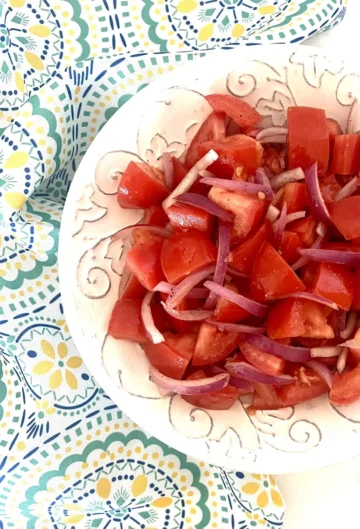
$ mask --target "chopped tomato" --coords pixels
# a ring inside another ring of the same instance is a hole
[[[341,188],[334,174],[326,174],[321,177],[319,181],[320,188],[322,196],[326,204],[332,204],[336,201],[336,197],[339,192]]]
[[[268,149],[264,149],[263,158],[263,163],[264,167],[269,169],[273,175],[277,175],[284,171],[284,170],[281,163],[281,156],[278,150],[273,148],[266,148]]]
[[[158,303],[152,303],[151,306],[151,310],[154,323],[156,328],[161,332],[162,332],[169,329],[169,317],[163,306]]]
[[[139,281],[148,291],[152,291],[155,286],[161,281],[165,280],[161,265],[161,253],[164,240],[161,236],[153,234],[144,228],[137,228],[133,231],[133,235],[136,231],[136,239],[132,248],[127,254],[125,259],[127,267],[136,277]]]
[[[315,279],[317,273],[318,263],[314,261],[310,261],[302,267],[301,267],[300,271],[300,275],[303,282],[309,291],[310,290],[311,290],[314,283]]]
[[[240,126],[231,119],[230,118],[227,126],[226,129],[226,136],[231,136],[236,134],[240,134],[242,131]]]
[[[234,351],[243,336],[238,333],[225,331],[221,332],[214,326],[207,323],[202,323],[198,336],[192,361],[192,365],[196,366],[200,366],[217,363],[224,359]]]
[[[295,263],[299,259],[300,255],[299,256],[298,250],[302,248],[302,243],[297,233],[295,233],[288,231],[284,231],[279,252],[283,258],[287,263],[291,265]]]
[[[244,356],[246,360],[261,371],[270,375],[274,375],[274,376],[283,374],[285,369],[286,364],[285,360],[274,355],[270,353],[265,352],[258,348],[246,342],[240,343],[240,349]]]
[[[247,170],[244,166],[239,166],[241,165],[237,166],[233,173],[232,178],[232,180],[237,181],[247,181],[249,177],[249,174]]]
[[[168,224],[169,220],[163,208],[159,206],[151,206],[146,212],[144,217],[144,221],[142,221],[146,224],[159,226],[164,227]]]
[[[248,275],[250,274],[252,269],[255,258],[262,245],[266,241],[271,242],[273,235],[272,225],[269,220],[265,220],[264,224],[252,235],[241,244],[233,248],[230,257],[232,266],[241,272]]]
[[[204,233],[209,237],[210,237],[213,231],[215,223],[214,216],[209,213],[194,206],[178,203],[168,208],[168,214],[171,225],[176,229],[181,231],[189,229],[194,229]]]
[[[317,237],[316,231],[317,223],[311,216],[309,216],[302,219],[292,222],[287,225],[287,230],[292,232],[297,233],[304,247],[309,247],[313,245]]]
[[[268,204],[267,200],[263,199],[243,193],[229,191],[222,188],[213,186],[208,194],[209,198],[222,207],[235,214],[234,225],[231,231],[231,243],[241,242],[251,231],[257,228],[263,219]]]
[[[196,335],[190,334],[179,336],[173,334],[169,332],[164,332],[163,334],[165,341],[161,343],[157,344],[147,341],[144,346],[144,351],[152,366],[156,368],[163,374],[171,378],[178,379],[182,378],[189,363],[192,357],[196,341]]]
[[[331,339],[334,338],[334,332],[331,326],[327,322],[327,318],[323,310],[323,306],[313,301],[302,299],[289,298],[278,302],[271,307],[267,322],[268,336],[273,339],[290,338],[298,337],[321,338]]]
[[[251,408],[255,410],[275,410],[284,406],[278,396],[274,386],[258,383],[253,383],[254,389],[254,395],[252,403]]]
[[[304,170],[310,169],[314,162],[317,162],[320,175],[325,173],[327,169],[329,160],[329,135],[325,112],[321,109],[306,107],[288,107],[288,153],[289,169],[300,167]]]
[[[292,269],[281,256],[268,242],[264,242],[256,257],[252,271],[251,278],[251,293],[254,299],[260,302],[274,300],[295,292],[305,290],[305,286]]]
[[[119,290],[119,298],[127,300],[132,299],[143,299],[146,293],[146,288],[142,285],[134,274],[130,272],[127,266],[125,266],[122,275]]]
[[[249,317],[250,313],[238,305],[222,297],[218,297],[216,306],[214,314],[215,320],[223,322],[232,323],[239,322]],[[234,292],[238,293],[239,291],[236,286],[230,283],[226,283],[225,287]]]
[[[301,211],[306,210],[307,206],[306,199],[306,184],[297,182],[287,183],[283,188],[284,191],[282,199],[281,206],[283,206],[285,202],[287,206],[287,214]]]
[[[356,195],[345,198],[337,202],[333,207],[331,216],[333,221],[337,228],[344,237],[345,239],[350,240],[360,237],[360,195]]]
[[[250,130],[260,123],[262,119],[261,115],[247,103],[241,99],[232,95],[224,94],[213,94],[205,96],[205,98],[210,105],[211,105],[215,112],[223,112],[237,123],[242,128],[246,130]]]
[[[144,208],[148,208],[155,205],[160,205],[164,199],[168,196],[169,190],[162,181],[163,177],[162,173],[156,169],[145,163],[130,162],[123,174],[120,181],[117,194],[117,201],[121,207],[131,209]]]
[[[227,410],[231,408],[238,398],[241,392],[235,387],[228,385],[224,389],[203,395],[185,395],[181,397],[194,406],[197,407],[213,410]],[[206,374],[201,369],[188,376],[187,380],[198,380],[206,378]]]
[[[189,169],[193,167],[198,160],[197,154],[198,145],[213,140],[223,140],[226,136],[225,117],[226,119],[225,112],[212,112],[201,126],[191,142],[188,148],[185,159],[185,164]]]
[[[167,314],[167,318],[169,323],[169,328],[179,334],[188,334],[197,333],[200,327],[200,323],[198,322],[182,320],[173,317]],[[177,305],[176,305],[175,309],[180,311],[187,310],[196,310],[202,307],[203,300],[199,299],[190,299],[186,297]],[[162,301],[164,301],[168,298],[168,294],[161,294]]]
[[[336,406],[348,405],[352,403],[360,398],[360,365],[350,371],[344,372],[340,375],[336,372],[332,386],[329,397],[330,402]]]
[[[360,167],[360,138],[358,134],[349,134],[347,135],[339,135],[335,137],[331,169],[333,173],[340,175],[345,175],[358,174]]]
[[[309,368],[304,366],[299,367],[294,366],[289,373],[296,379],[296,381],[285,386],[277,386],[276,389],[277,394],[281,402],[283,407],[294,406],[297,404],[316,398],[330,391],[326,383],[316,372]]]
[[[338,122],[335,120],[331,118],[326,118],[329,135],[330,153],[331,156],[332,154],[336,136],[341,135],[343,134],[342,130]]]
[[[360,266],[358,266],[355,270],[355,276],[354,274],[355,279],[354,282],[354,294],[351,309],[356,311],[360,311]]]
[[[215,262],[217,257],[217,249],[213,243],[201,232],[194,230],[190,230],[180,233],[176,233],[164,241],[161,254],[161,262],[162,268],[168,282],[176,284],[189,275]]]
[[[322,296],[336,303],[341,308],[348,311],[353,301],[355,286],[354,275],[346,266],[332,263],[321,262],[318,267],[316,276],[311,291]]]
[[[178,185],[188,173],[188,170],[180,160],[175,157],[172,157],[172,161],[174,170],[174,188],[178,186]],[[190,189],[191,192],[197,193],[205,196],[208,192],[208,187],[206,184],[202,184],[197,180]]]
[[[141,316],[141,310],[142,300],[122,300],[117,301],[113,309],[109,324],[108,331],[109,334],[116,339],[122,339],[129,340],[140,343],[143,343],[147,341],[146,333]]]
[[[198,153],[197,158],[199,159],[212,149],[220,156],[213,164],[211,164],[207,169],[219,178],[231,178],[236,167],[240,166],[244,166],[253,172],[261,163],[263,150],[261,144],[254,139],[246,135],[238,134],[226,138],[220,141],[210,141],[199,145],[197,151]]]

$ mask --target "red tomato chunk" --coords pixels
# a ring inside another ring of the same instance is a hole
[[[130,162],[127,168],[122,175],[118,189],[117,198],[119,205],[124,208],[148,208],[155,205],[159,205],[166,198],[169,193],[168,189],[163,182],[163,175],[156,169],[145,163]]]

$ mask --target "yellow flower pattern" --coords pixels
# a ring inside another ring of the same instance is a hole
[[[72,372],[83,364],[82,359],[78,356],[72,356],[68,359],[68,348],[65,342],[60,342],[57,346],[56,353],[52,344],[46,340],[41,340],[41,349],[44,354],[49,360],[42,360],[36,364],[33,369],[33,373],[36,375],[49,375],[49,385],[52,390],[57,390],[64,382],[70,389],[74,390],[78,388],[78,382],[76,374]]]
[[[254,481],[249,481],[241,487],[241,491],[247,495],[254,496],[256,497],[256,503],[259,508],[263,509],[269,506],[271,503],[277,507],[282,508],[284,504],[282,497],[278,491],[276,487],[276,483],[273,477],[268,475],[250,474]]]

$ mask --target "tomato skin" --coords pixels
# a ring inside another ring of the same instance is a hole
[[[321,109],[306,107],[288,107],[288,161],[289,169],[300,167],[304,170],[309,169],[314,162],[317,161],[319,173],[325,173],[328,166],[329,158],[329,135],[325,112]]]
[[[344,372],[340,375],[337,372],[334,377],[333,385],[330,391],[329,399],[332,404],[336,406],[348,405],[352,403],[360,398],[360,365],[350,371]]]
[[[245,274],[250,275],[256,255],[265,241],[272,242],[273,234],[272,226],[269,220],[265,220],[261,227],[252,235],[241,244],[233,248],[230,257],[232,259],[231,263],[234,268]]]
[[[292,293],[305,290],[305,286],[292,269],[281,256],[268,242],[264,242],[256,257],[251,275],[250,285],[252,297],[257,301],[263,302],[278,299]]]
[[[151,206],[146,212],[144,217],[144,221],[142,221],[146,224],[159,226],[164,227],[168,224],[169,220],[167,216],[162,207],[158,206]]]
[[[121,207],[129,209],[148,208],[155,205],[160,205],[164,199],[168,196],[169,190],[162,181],[163,175],[156,169],[145,163],[140,163],[131,161],[128,165],[121,178],[118,189],[117,196],[117,201]]]
[[[216,262],[217,254],[217,247],[202,233],[195,230],[189,230],[185,232],[176,233],[164,241],[161,253],[161,262],[162,268],[168,282],[176,284],[189,275]]]
[[[210,238],[214,228],[215,222],[214,216],[207,212],[196,207],[184,204],[178,203],[168,208],[168,214],[170,222],[174,229],[182,231],[189,229],[194,229],[204,233]]]
[[[175,379],[180,380],[183,376],[192,356],[196,341],[196,335],[189,334],[180,336],[175,335],[169,332],[164,332],[163,334],[165,341],[159,344],[154,344],[148,340],[144,346],[145,353],[152,366],[158,369],[164,375]]]
[[[300,255],[297,251],[302,248],[302,244],[299,236],[295,233],[288,231],[284,231],[279,252],[284,260],[290,265],[294,264],[298,260]]]
[[[350,270],[346,266],[337,264],[320,262],[317,270],[317,274],[313,283],[312,292],[320,295],[336,303],[341,308],[348,311],[353,301],[355,287],[354,276]]]
[[[281,205],[282,207],[286,202],[287,208],[287,214],[300,211],[306,210],[307,206],[306,193],[306,184],[297,182],[287,183],[284,187],[284,192]]]
[[[237,123],[242,129],[250,130],[254,128],[261,122],[262,118],[260,114],[246,102],[232,95],[222,94],[211,94],[204,97],[216,112],[223,112]]]
[[[274,355],[270,353],[265,352],[258,348],[253,346],[245,341],[240,344],[240,349],[244,356],[247,361],[251,364],[256,367],[263,372],[267,374],[276,376],[284,373],[285,368],[286,364],[285,360]]]
[[[263,160],[263,166],[264,166],[270,170],[273,175],[277,175],[284,171],[284,170],[281,165],[281,158],[280,154],[278,150],[273,148],[266,148],[268,149],[264,149]]]
[[[342,188],[339,184],[334,174],[327,174],[322,176],[319,182],[321,193],[326,204],[332,204],[336,201],[336,197],[339,192]]]
[[[141,311],[142,300],[118,300],[115,305],[112,312],[109,324],[108,331],[109,334],[116,339],[121,339],[130,340],[139,343],[145,343],[147,339],[145,329],[142,322]]]
[[[310,216],[294,221],[287,225],[287,230],[296,233],[299,237],[304,247],[309,247],[313,245],[317,237],[316,231],[317,223],[311,216]]]
[[[137,299],[143,299],[146,293],[146,288],[142,285],[134,274],[130,272],[128,268],[125,265],[123,272],[119,290],[119,297],[124,300]]]
[[[255,410],[275,410],[284,406],[278,396],[274,386],[258,383],[253,383],[253,385],[255,390],[251,408]]]
[[[224,298],[218,296],[215,310],[214,315],[215,320],[218,321],[230,323],[234,323],[239,322],[249,317],[250,313],[238,305]],[[230,283],[225,283],[225,287],[237,293],[239,292],[238,288],[234,285]]]
[[[301,278],[308,290],[311,290],[313,286],[315,279],[317,273],[318,263],[314,261],[310,261],[302,267],[301,266],[300,272]]]
[[[253,171],[261,164],[263,149],[260,143],[253,138],[242,134],[238,134],[226,138],[220,141],[210,141],[199,145],[197,151],[197,158],[199,159],[205,155],[209,150],[213,149],[220,157],[208,167],[209,171],[219,178],[231,178],[236,167],[243,166],[251,171]]]
[[[272,339],[291,338],[301,337],[334,339],[334,332],[331,326],[327,322],[327,318],[323,310],[322,306],[315,302],[303,299],[288,298],[274,304],[270,310],[267,321],[268,337]]]
[[[348,240],[355,239],[360,237],[360,195],[356,195],[345,198],[335,203],[332,209],[331,216],[333,221],[337,228],[347,241]]]
[[[354,294],[351,309],[356,311],[360,311],[360,266],[358,266],[355,270],[354,279],[355,277],[354,284]]]
[[[153,234],[144,228],[139,228],[133,230],[134,244],[131,250],[127,253],[125,261],[128,268],[134,274],[138,280],[148,291],[152,291],[155,286],[161,281],[165,280],[161,265],[161,256],[164,239],[162,237]]]
[[[197,407],[213,410],[229,410],[238,398],[240,394],[240,390],[232,386],[228,385],[224,389],[204,395],[183,395],[182,398],[194,406]],[[206,374],[201,369],[188,376],[187,380],[198,380],[206,378]]]
[[[207,323],[202,323],[200,329],[198,336],[192,361],[192,366],[202,366],[217,363],[224,359],[235,350],[238,344],[243,338],[242,334],[225,331],[221,332],[214,326]]]
[[[348,134],[346,135],[339,135],[335,137],[331,167],[332,172],[339,175],[344,175],[357,174],[360,167],[360,137],[356,134]]]
[[[277,386],[276,389],[277,394],[281,402],[283,407],[294,406],[297,404],[316,398],[328,392],[329,390],[328,386],[324,380],[316,373],[311,369],[302,365],[301,367],[294,367],[289,374],[295,377],[296,381],[285,386]]]
[[[197,153],[198,145],[202,143],[214,140],[223,140],[226,136],[225,117],[226,119],[225,112],[212,112],[203,123],[191,142],[187,150],[185,160],[185,164],[189,169],[193,167],[198,160]]]
[[[343,134],[342,130],[338,122],[335,120],[331,118],[327,118],[326,120],[327,122],[327,126],[329,134],[330,154],[331,156],[332,154],[336,136],[341,135]]]

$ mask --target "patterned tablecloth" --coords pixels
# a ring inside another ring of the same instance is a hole
[[[284,503],[272,477],[225,471],[191,459],[150,437],[122,413],[96,384],[73,345],[63,313],[58,281],[57,249],[61,212],[72,177],[81,158],[99,130],[115,111],[153,79],[171,70],[177,65],[215,49],[267,43],[296,43],[339,22],[346,11],[344,0],[35,0],[0,0],[0,406],[0,528],[33,529],[91,528],[104,529],[163,529],[281,527],[284,513]]]

